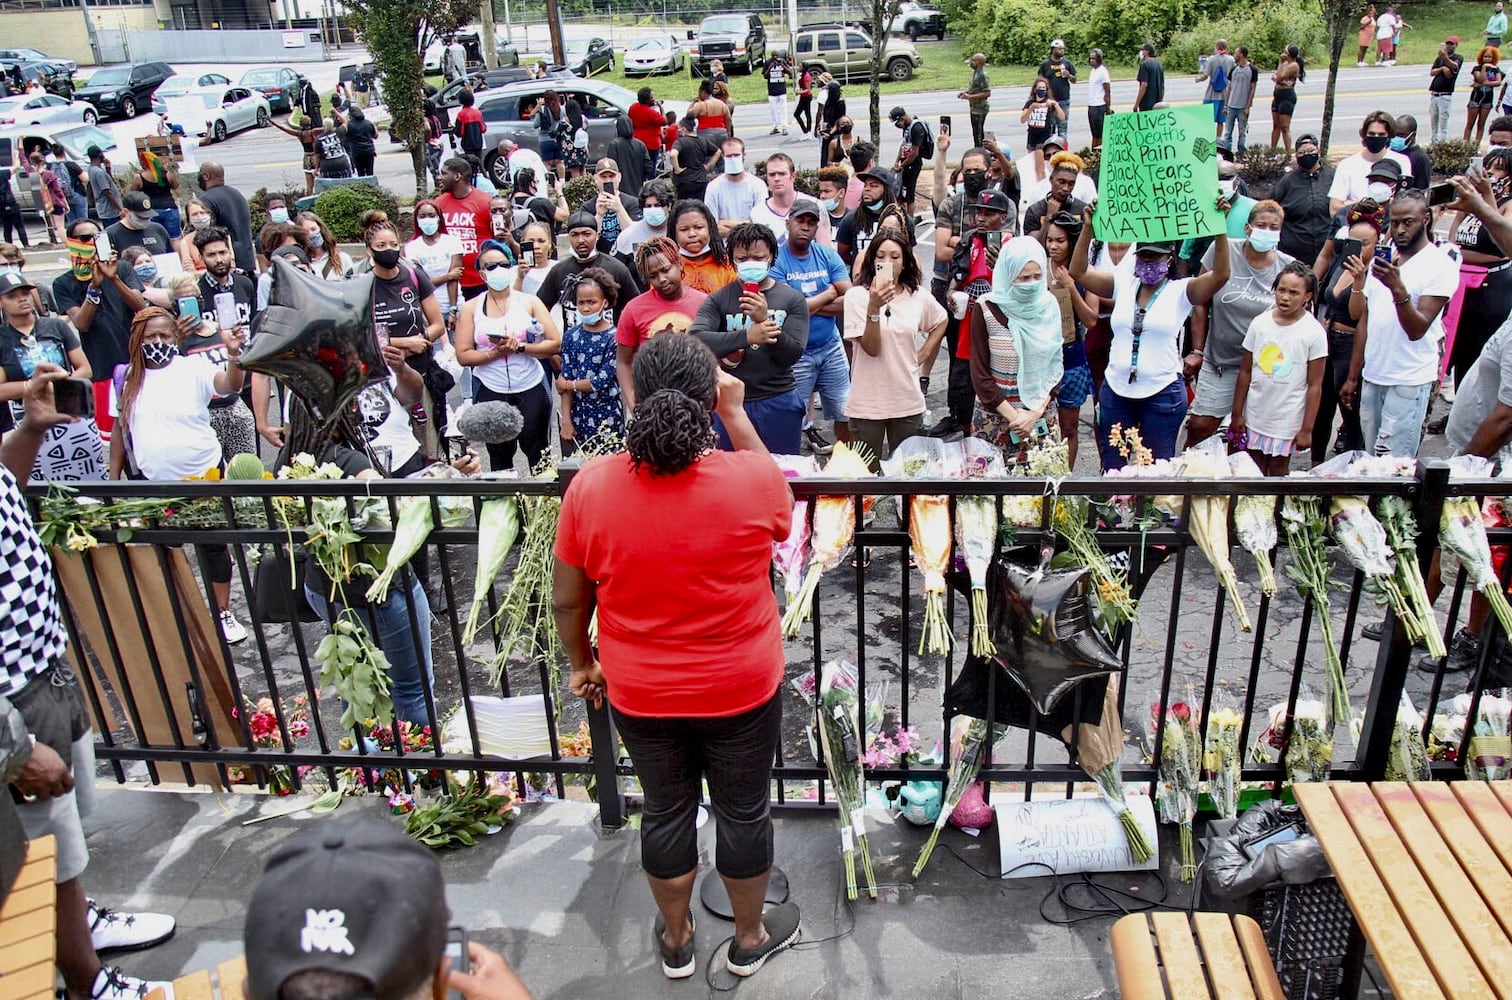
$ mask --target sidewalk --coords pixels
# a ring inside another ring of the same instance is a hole
[[[1042,920],[1039,903],[1052,886],[1047,878],[1000,882],[979,877],[946,849],[948,843],[980,869],[996,870],[996,840],[988,834],[975,841],[949,829],[917,886],[905,885],[924,832],[876,816],[871,840],[878,880],[889,885],[879,901],[859,900],[847,916],[833,818],[828,812],[793,809],[778,814],[775,850],[803,913],[804,946],[781,956],[738,988],[742,998],[986,997],[1087,1000],[1116,997],[1107,937],[1112,918],[1094,919],[1066,928]],[[732,926],[698,909],[698,973],[680,984],[665,980],[651,950],[653,903],[638,864],[639,838],[633,829],[602,837],[591,805],[560,802],[528,806],[520,823],[470,849],[441,854],[453,917],[475,939],[505,954],[539,998],[579,1000],[710,996],[704,976],[717,947],[715,985],[728,989],[738,982],[722,968],[723,943]],[[92,861],[84,877],[87,892],[109,907],[169,911],[180,921],[177,936],[158,948],[116,959],[132,975],[170,979],[239,954],[245,904],[269,851],[283,839],[323,819],[295,816],[244,827],[243,819],[287,808],[292,800],[243,795],[161,792],[101,785],[99,806],[88,824]],[[338,814],[386,810],[377,798],[343,803]],[[1114,885],[1148,891],[1157,884],[1149,876],[1110,877]],[[710,870],[714,829],[701,830],[701,869]],[[1168,875],[1174,903],[1185,903],[1185,888]]]

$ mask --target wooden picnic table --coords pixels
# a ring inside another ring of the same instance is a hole
[[[173,980],[174,1000],[243,1000],[242,984],[246,977],[246,968],[244,955],[217,964],[213,980],[210,970],[197,970]],[[158,988],[148,993],[145,1000],[166,1000],[164,989]]]
[[[21,1000],[25,998],[52,1000],[54,994],[56,939],[56,840],[51,835],[29,842],[25,862],[0,910],[0,1000]]]
[[[1294,786],[1296,797],[1395,996],[1415,1000],[1512,999],[1512,782],[1304,783]]]

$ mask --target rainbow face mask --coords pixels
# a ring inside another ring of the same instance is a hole
[[[66,238],[66,245],[69,256],[72,273],[79,281],[89,280],[93,272],[93,264],[96,254],[95,243],[91,240],[81,240],[73,238]]]

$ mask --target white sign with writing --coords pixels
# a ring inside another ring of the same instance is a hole
[[[282,33],[282,44],[284,48],[302,48],[306,46],[306,38],[305,33],[296,31],[287,31]]]
[[[1127,795],[1129,808],[1150,844],[1156,846],[1156,854],[1143,864],[1133,862],[1121,822],[1105,798],[1048,799],[995,805],[1003,878],[1035,877],[1050,874],[1046,866],[1058,873],[1151,870],[1158,869],[1158,840],[1152,800],[1143,795]]]

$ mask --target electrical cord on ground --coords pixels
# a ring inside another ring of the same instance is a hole
[[[1040,917],[1050,924],[1068,926],[1089,920],[1155,910],[1175,908],[1164,905],[1169,893],[1167,884],[1160,872],[1150,873],[1159,886],[1159,896],[1154,898],[1120,889],[1095,881],[1089,874],[1080,873],[1063,882],[1064,876],[1051,866],[1041,862],[1026,862],[999,874],[988,872],[971,863],[949,844],[944,844],[945,849],[966,867],[982,877],[997,880],[1025,868],[1044,869],[1055,882],[1039,904]],[[1053,916],[1045,910],[1053,897],[1069,916]],[[1090,901],[1072,901],[1071,894],[1078,890],[1085,891],[1091,897]]]

